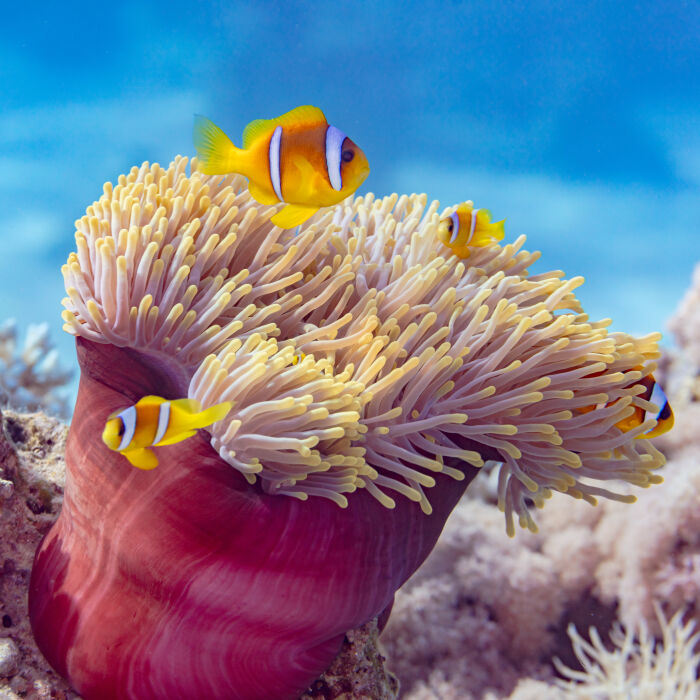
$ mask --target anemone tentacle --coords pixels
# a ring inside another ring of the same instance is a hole
[[[562,271],[528,274],[539,253],[524,250],[525,237],[473,249],[466,262],[447,252],[438,240],[439,205],[420,195],[362,196],[315,215],[297,231],[279,229],[269,221],[277,208],[257,205],[239,176],[205,176],[179,156],[168,168],[146,163],[109,185],[76,224],[76,247],[65,266],[64,328],[76,337],[82,379],[66,452],[67,476],[63,512],[38,550],[30,589],[30,613],[37,642],[48,659],[89,700],[294,699],[330,664],[346,631],[377,615],[386,620],[395,591],[425,559],[470,479],[486,461],[500,461],[498,499],[511,535],[516,523],[535,530],[530,507],[541,507],[554,489],[593,503],[598,496],[631,500],[604,487],[611,478],[644,487],[656,482],[663,457],[644,436],[654,419],[623,432],[619,425],[638,409],[651,410],[643,380],[656,368],[658,334],[639,338],[608,332],[609,320],[590,322],[574,293],[583,278],[566,279]],[[148,473],[137,469],[98,440],[107,415],[149,394],[196,398],[206,407],[229,400],[228,416],[179,444],[159,447],[160,467]]]

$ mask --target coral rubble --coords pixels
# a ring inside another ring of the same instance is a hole
[[[40,700],[72,700],[78,697],[70,688],[49,666],[35,646],[27,614],[27,594],[31,567],[36,547],[55,519],[60,509],[65,478],[64,452],[67,427],[58,420],[41,413],[22,414],[6,409],[2,413],[2,429],[0,433],[0,611],[0,640],[13,645],[16,651],[13,668],[0,669],[0,697],[9,700],[27,696]]]

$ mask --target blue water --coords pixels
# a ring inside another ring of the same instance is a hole
[[[544,251],[539,270],[555,268],[588,278],[579,295],[592,318],[613,317],[614,328],[640,334],[661,329],[687,287],[700,245],[700,4],[688,2],[553,3],[549,2],[455,3],[442,1],[419,3],[148,3],[13,3],[4,8],[0,31],[0,240],[0,300],[3,316],[17,316],[23,324],[49,320],[66,364],[73,364],[72,339],[60,331],[61,266],[73,245],[73,222],[100,193],[102,184],[144,160],[168,163],[176,153],[191,153],[192,114],[203,112],[236,137],[250,119],[275,116],[301,103],[315,104],[367,152],[373,171],[360,192],[426,192],[446,205],[469,198],[506,221],[506,238],[527,233],[529,247]]]

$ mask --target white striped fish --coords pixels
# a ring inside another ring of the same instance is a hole
[[[309,105],[299,107],[277,118],[252,121],[243,131],[243,148],[237,148],[223,131],[211,121],[200,115],[195,116],[194,141],[199,160],[199,170],[204,173],[218,175],[238,173],[248,178],[250,194],[261,204],[270,205],[282,202],[288,204],[270,220],[282,228],[292,228],[304,222],[322,207],[335,205],[356,191],[369,174],[369,164],[363,151],[338,128],[329,124],[320,109]]]
[[[454,254],[461,258],[467,258],[473,248],[484,247],[502,239],[504,235],[504,221],[491,223],[489,210],[483,209],[473,209],[473,203],[469,201],[462,204],[449,216],[444,218],[439,222],[437,236],[442,243],[452,250]]]
[[[186,399],[168,400],[161,397],[149,395],[142,398],[136,404],[112,413],[108,418],[102,436],[103,441],[109,449],[119,452],[125,456],[133,466],[146,470],[155,468],[158,464],[158,460],[153,450],[148,448],[173,444],[193,436],[197,429],[206,427],[226,416],[232,404],[224,402],[202,411],[200,403],[194,399]]]

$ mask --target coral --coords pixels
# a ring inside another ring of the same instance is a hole
[[[697,505],[700,501],[700,455],[695,442],[674,448],[664,471],[665,483],[641,493],[633,506],[606,501],[596,508],[555,495],[541,514],[540,534],[519,536],[513,541],[502,541],[490,475],[480,474],[449,520],[440,541],[423,566],[397,594],[392,616],[381,638],[386,648],[389,667],[397,673],[407,700],[427,698],[480,698],[488,688],[495,698],[570,698],[551,687],[553,677],[546,661],[554,652],[561,657],[567,649],[563,630],[572,620],[580,627],[594,620],[602,638],[607,635],[608,620],[616,618],[630,631],[644,625],[651,634],[663,636],[654,606],[670,618],[680,609],[696,621],[700,616],[700,580],[697,565],[700,548]],[[682,435],[690,435],[694,415],[679,410],[676,423]],[[518,619],[518,636],[502,633],[501,620]],[[513,639],[530,639],[530,645],[514,654]],[[528,595],[533,603],[529,609],[516,605]],[[566,662],[571,666],[577,662],[573,655]],[[582,694],[570,697],[600,697]],[[499,593],[510,587],[508,596]]]
[[[583,639],[572,624],[567,630],[577,658],[583,667],[582,671],[571,669],[555,659],[556,668],[569,681],[558,683],[566,692],[564,698],[574,700],[602,697],[612,700],[625,700],[632,697],[642,700],[696,700],[700,693],[700,681],[697,674],[700,669],[700,654],[696,651],[700,634],[693,634],[695,621],[684,623],[681,610],[668,621],[657,611],[662,638],[657,644],[643,621],[638,628],[623,628],[617,624],[609,636],[615,648],[611,651],[606,648],[595,628],[589,628],[590,643]]]
[[[0,620],[0,641],[7,638],[18,650],[15,669],[0,670],[0,696],[13,700],[27,695],[37,699],[73,700],[78,696],[51,670],[34,643],[27,614],[27,594],[33,555],[40,541],[56,518],[60,508],[65,477],[63,454],[67,429],[63,423],[42,413],[22,415],[6,408],[0,418],[2,425],[0,432]]]
[[[678,343],[694,367],[700,370],[700,263],[698,263],[694,271],[692,283],[668,324],[676,337]]]
[[[516,514],[522,526],[536,529],[528,508],[542,505],[555,489],[594,503],[598,494],[630,502],[631,494],[614,494],[598,484],[613,478],[644,486],[660,481],[654,472],[665,460],[649,441],[634,439],[653,426],[653,420],[625,433],[616,424],[641,405],[639,380],[655,368],[657,335],[641,339],[606,331],[607,322],[589,322],[572,292],[583,280],[565,280],[559,271],[528,277],[527,267],[538,255],[521,250],[525,238],[476,250],[465,263],[437,253],[437,202],[426,208],[424,197],[364,197],[316,216],[296,234],[270,225],[274,207],[257,207],[239,177],[186,176],[186,160],[179,158],[167,169],[146,164],[109,186],[77,224],[76,247],[66,266],[65,329],[76,335],[81,382],[66,452],[68,478],[62,514],[38,551],[29,606],[38,643],[53,665],[87,697],[293,698],[331,662],[347,630],[389,610],[395,591],[431,551],[445,520],[478,467],[490,458],[502,461],[497,496],[511,534]],[[107,414],[150,393],[199,398],[205,406],[227,399],[235,403],[226,420],[180,445],[161,448],[159,470],[140,473],[97,440]],[[511,601],[520,616],[528,615],[527,594]],[[528,642],[515,634],[515,649]]]
[[[598,596],[607,601],[619,601],[621,619],[628,628],[641,619],[656,630],[653,607],[655,601],[662,602],[668,614],[682,607],[689,607],[700,614],[700,513],[698,507],[700,500],[700,462],[697,450],[693,449],[674,456],[665,471],[666,479],[662,489],[641,494],[638,502],[626,513],[611,509],[605,514],[595,532],[595,537],[602,554],[602,562],[596,571]]]
[[[395,677],[384,668],[384,658],[378,651],[378,629],[377,620],[373,620],[358,629],[347,632],[341,651],[320,679],[314,682],[310,688],[302,694],[299,700],[312,700],[320,698],[358,698],[370,700],[395,700],[398,696],[398,683]]]
[[[552,652],[554,641],[554,629],[570,596],[559,580],[553,562],[534,549],[531,536],[521,534],[513,539],[503,538],[498,509],[477,500],[465,498],[451,516],[438,544],[423,566],[397,594],[391,617],[381,638],[387,654],[389,668],[399,676],[404,697],[413,700],[431,697],[479,698],[488,688],[499,697],[507,697],[523,675],[536,675],[540,657]]]
[[[29,325],[23,346],[19,348],[17,327],[14,319],[9,319],[0,326],[0,404],[30,411],[44,410],[57,416],[66,417],[69,411],[66,397],[60,391],[70,379],[73,372],[61,368],[58,359],[58,352],[50,342],[48,324]]]

